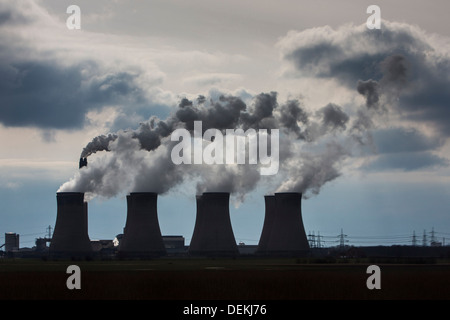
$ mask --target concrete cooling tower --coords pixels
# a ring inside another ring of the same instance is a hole
[[[141,192],[135,192],[127,196],[127,218],[123,236],[120,242],[119,249],[120,256],[125,257],[155,257],[165,255],[166,252],[161,233],[157,213],[157,193]]]
[[[84,202],[84,193],[70,192],[59,192],[57,195],[57,217],[53,235],[50,245],[49,251],[52,256],[86,256],[92,254],[92,249],[88,233],[88,211],[87,202]]]
[[[204,215],[202,210],[201,209],[201,200],[202,196],[197,194],[196,199],[196,217],[194,229],[192,238],[191,239],[189,248],[190,252],[192,249],[190,248],[199,248],[200,246],[201,232],[202,226],[204,219]]]
[[[273,204],[266,202],[269,208],[266,208],[266,213],[267,227],[265,220],[262,236],[260,241],[261,247],[258,251],[271,255],[286,255],[291,256],[306,255],[309,251],[309,246],[304,227],[302,217],[301,205],[302,193],[275,193],[275,210],[274,215],[272,209]],[[265,232],[264,228],[270,231],[270,236]]]
[[[269,241],[275,216],[275,211],[276,207],[275,196],[269,195],[264,196],[265,202],[265,215],[263,227],[258,246],[256,254],[266,254]]]
[[[189,254],[193,255],[212,256],[233,256],[238,255],[238,250],[231,224],[229,209],[229,203],[230,193],[208,192],[201,195],[203,196],[197,196],[197,213],[194,231],[189,248]]]

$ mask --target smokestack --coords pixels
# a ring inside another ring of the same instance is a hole
[[[143,192],[135,192],[127,196],[127,218],[124,230],[124,234],[120,243],[119,254],[124,257],[152,257],[165,255],[166,252],[161,233],[157,213],[157,193]]]
[[[275,193],[275,213],[267,246],[267,253],[274,255],[304,255],[308,253],[309,247],[302,219],[301,203],[302,195],[301,193]]]
[[[79,163],[79,169],[81,169],[83,167],[87,166],[87,158],[80,158]]]
[[[84,193],[72,192],[59,192],[57,195],[57,217],[53,235],[49,250],[52,255],[57,256],[86,256],[92,253],[92,249],[88,233],[87,202],[84,202]]]
[[[265,215],[263,227],[258,246],[257,250],[257,254],[263,254],[267,253],[267,248],[269,241],[275,217],[275,211],[276,207],[275,196],[271,195],[264,196],[265,202]]]
[[[197,197],[197,216],[193,236],[189,248],[189,254],[195,255],[232,256],[239,254],[232,228],[229,210],[229,202],[230,194],[218,192],[207,192]]]

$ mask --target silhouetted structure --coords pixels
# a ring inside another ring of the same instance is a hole
[[[232,228],[229,210],[229,193],[211,192],[207,192],[197,197],[197,213],[194,231],[189,248],[189,254],[193,255],[214,256],[233,256],[239,254]]]
[[[92,249],[88,233],[88,218],[87,220],[88,211],[87,202],[84,202],[84,193],[70,192],[61,192],[57,194],[57,217],[53,234],[49,249],[51,254],[57,256],[84,256],[92,254]]]
[[[266,253],[272,255],[287,255],[291,256],[306,255],[310,250],[304,227],[302,217],[301,205],[302,193],[275,193],[275,213],[269,239],[267,245]]]
[[[20,237],[19,234],[14,233],[10,232],[6,232],[8,233],[5,233],[5,252],[18,251],[19,249],[19,241]]]
[[[79,165],[79,169],[81,169],[83,167],[87,166],[87,158],[80,158]]]
[[[166,252],[161,233],[157,213],[157,193],[141,192],[135,192],[127,196],[127,218],[123,236],[120,242],[119,251],[120,256],[125,257],[153,257],[165,255]]]
[[[258,246],[256,253],[259,254],[266,254],[269,241],[275,217],[276,204],[275,200],[275,196],[271,195],[264,196],[265,202],[265,215],[263,227]]]
[[[190,241],[189,250],[190,253],[193,249],[200,248],[201,246],[201,242],[200,244],[202,230],[204,221],[204,211],[201,210],[201,200],[202,196],[200,195],[196,195],[196,217],[194,229],[192,237]]]

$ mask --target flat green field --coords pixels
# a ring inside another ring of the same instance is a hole
[[[162,300],[301,300],[382,299],[450,299],[450,265],[446,263],[426,264],[377,264],[381,269],[381,290],[369,290],[366,285],[366,280],[370,275],[365,272],[370,263],[304,263],[296,259],[196,259],[182,258],[176,259],[163,258],[154,260],[70,261],[47,261],[28,259],[0,259],[0,299],[36,299],[43,300],[79,299]],[[81,290],[69,290],[66,286],[66,281],[69,276],[66,272],[68,265],[78,265],[81,270]]]

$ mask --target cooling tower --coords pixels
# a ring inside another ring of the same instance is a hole
[[[273,255],[303,255],[307,254],[309,250],[309,246],[304,228],[302,217],[301,205],[302,193],[275,193],[275,213],[269,239],[267,245],[267,253]]]
[[[230,193],[208,192],[203,193],[201,197],[197,196],[197,216],[193,235],[189,248],[189,254],[193,255],[214,256],[233,256],[238,254],[238,250],[232,228],[229,210],[229,201]]]
[[[203,212],[205,212],[201,210],[201,195],[197,195],[196,198],[196,217],[194,229],[192,238],[191,239],[189,249],[194,248],[199,248],[200,246],[200,240],[202,225],[204,218]]]
[[[88,233],[87,204],[84,200],[84,193],[70,192],[59,192],[57,195],[57,218],[49,250],[51,255],[58,256],[86,256],[92,254],[92,249]]]
[[[265,215],[263,227],[258,246],[256,254],[263,254],[267,253],[267,248],[269,241],[275,216],[275,196],[269,195],[264,196],[265,202]]]
[[[127,196],[127,218],[123,236],[120,242],[119,251],[120,256],[125,257],[153,257],[165,255],[166,252],[161,233],[157,213],[157,193],[141,192],[135,192]]]

